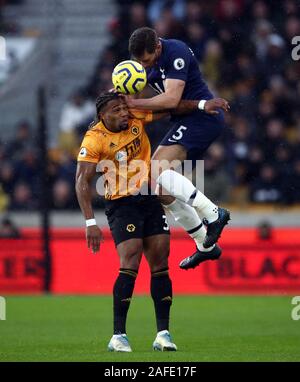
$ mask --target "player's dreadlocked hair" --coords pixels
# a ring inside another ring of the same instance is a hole
[[[148,27],[143,27],[135,30],[130,37],[129,41],[129,45],[128,48],[130,53],[135,57],[139,57],[143,55],[145,51],[149,53],[154,53],[155,50],[158,42],[158,37],[155,30]]]
[[[104,106],[110,101],[114,100],[115,99],[119,99],[119,97],[118,93],[114,92],[106,92],[99,95],[96,100],[96,110],[97,116],[99,119],[99,114]]]

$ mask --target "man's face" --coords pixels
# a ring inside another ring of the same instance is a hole
[[[157,46],[154,52],[152,53],[150,53],[146,51],[145,50],[142,56],[136,57],[136,59],[145,69],[153,67],[156,63],[161,53],[161,44],[162,43],[158,42]]]
[[[114,132],[118,132],[129,129],[128,128],[129,111],[125,101],[121,97],[120,99],[116,99],[109,101],[100,114],[101,119],[103,119],[106,127],[110,130]]]

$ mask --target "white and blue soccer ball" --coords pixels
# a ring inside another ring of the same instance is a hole
[[[145,68],[137,62],[132,60],[128,60],[120,63],[114,68],[112,75],[112,80],[115,90],[123,94],[135,94],[143,90],[147,82],[147,76]]]

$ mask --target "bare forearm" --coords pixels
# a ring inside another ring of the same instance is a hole
[[[177,107],[177,108],[172,110],[172,114],[178,115],[187,114],[192,112],[198,109],[199,100],[181,100]]]
[[[86,220],[89,219],[94,218],[93,208],[92,207],[90,185],[86,180],[82,179],[79,178],[76,183],[76,193],[79,204],[82,212]]]
[[[143,109],[155,111],[160,110],[166,110],[175,108],[177,106],[178,102],[177,98],[168,94],[164,93],[151,98],[145,99],[135,99],[132,101],[133,103],[131,106],[138,109]]]

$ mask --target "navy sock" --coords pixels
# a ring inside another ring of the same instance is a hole
[[[119,275],[116,280],[114,285],[113,292],[113,303],[114,325],[114,334],[119,334],[126,333],[126,322],[128,310],[130,305],[131,299],[133,293],[137,271],[129,269],[120,268]]]
[[[151,280],[151,295],[154,302],[155,310],[156,317],[157,331],[169,330],[169,323],[170,309],[172,302],[172,283],[168,273],[168,269],[162,269],[162,270],[152,273]]]

